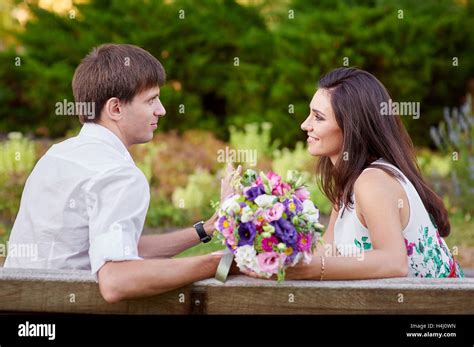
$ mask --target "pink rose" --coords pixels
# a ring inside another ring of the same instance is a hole
[[[285,208],[283,204],[281,203],[276,203],[273,207],[265,211],[264,218],[269,222],[279,220],[282,216],[282,215],[285,210]]]
[[[266,175],[268,179],[269,179],[273,195],[278,195],[276,196],[284,195],[284,189],[286,188],[286,184],[281,182],[281,177],[271,171]]]
[[[264,253],[257,255],[257,260],[259,267],[261,271],[273,274],[277,273],[280,266],[280,261],[282,265],[283,264],[286,257],[284,254],[280,254],[276,252],[266,252],[268,253]]]
[[[266,175],[269,180],[273,184],[271,185],[276,184],[281,182],[281,177],[275,173],[271,171],[269,171],[267,175]]]
[[[295,192],[296,197],[302,202],[310,198],[310,192],[304,187],[299,187]]]
[[[232,234],[230,234],[227,238],[226,240],[229,245],[232,246],[236,246],[235,236]]]
[[[278,184],[273,186],[272,190],[272,194],[277,196],[281,196],[284,195],[284,185],[281,183]]]
[[[226,228],[228,229],[224,229],[222,232],[222,235],[227,238],[231,235],[233,234],[233,228]]]

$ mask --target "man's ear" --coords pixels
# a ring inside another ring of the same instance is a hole
[[[112,120],[117,121],[123,118],[122,107],[121,103],[119,99],[115,97],[111,97],[113,98],[108,99],[104,106],[103,110],[104,112],[104,116]]]

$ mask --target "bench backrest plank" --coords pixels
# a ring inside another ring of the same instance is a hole
[[[197,282],[192,285],[157,296],[108,304],[102,298],[97,284],[89,271],[73,270],[49,270],[0,268],[0,312],[50,312],[73,313],[114,314],[474,314],[474,278],[452,279],[435,279],[401,278],[355,281],[289,281],[279,284],[273,281],[258,280],[244,276],[233,276],[224,284],[212,279]]]

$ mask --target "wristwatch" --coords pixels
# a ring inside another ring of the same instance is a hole
[[[204,226],[204,222],[202,221],[195,223],[193,226],[195,229],[199,237],[201,242],[206,243],[210,241],[211,241],[212,237],[206,233],[203,224]]]

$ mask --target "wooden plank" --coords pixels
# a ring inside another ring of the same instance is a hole
[[[474,278],[454,279],[431,279],[403,278],[357,281],[289,281],[279,284],[273,281],[258,280],[244,276],[231,276],[225,284],[212,279],[197,282],[190,286],[160,295],[112,304],[106,303],[101,296],[96,282],[88,271],[25,269],[12,269],[0,268],[0,312],[46,312],[112,314],[358,314],[474,314]]]
[[[474,279],[430,279],[408,278],[355,281],[290,281],[280,284],[239,276],[231,278],[224,286],[215,280],[207,280],[196,283],[195,287],[207,287],[208,302],[207,309],[207,314],[397,314],[474,314]]]
[[[102,297],[97,284],[89,271],[56,270],[12,269],[0,268],[0,311],[72,313],[115,314],[188,314],[190,306],[187,302],[180,303],[180,294],[184,294],[186,298],[190,298],[190,287],[183,288],[156,296],[151,297],[125,301],[109,305]]]

